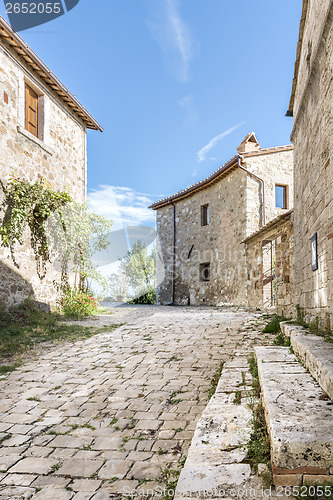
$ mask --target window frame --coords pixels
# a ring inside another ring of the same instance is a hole
[[[43,142],[44,138],[44,96],[38,88],[28,80],[24,80],[24,127],[27,132],[32,135],[36,138]],[[36,106],[36,132],[33,131],[29,126],[28,108],[29,106],[28,98],[28,94],[35,98]]]
[[[209,204],[207,203],[208,204],[201,205],[201,226],[208,226],[210,222],[209,219]]]
[[[279,183],[276,183],[275,186],[275,208],[281,209],[285,210],[288,209],[288,202],[289,196],[288,189],[288,185]],[[276,188],[283,188],[283,207],[277,206],[277,197]]]
[[[210,269],[211,265],[210,262],[206,262],[204,263],[200,263],[199,266],[199,278],[200,282],[210,282]],[[206,278],[205,273],[208,269],[208,275]]]

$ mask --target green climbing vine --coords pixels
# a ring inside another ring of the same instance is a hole
[[[50,258],[46,227],[46,222],[50,215],[58,212],[61,220],[61,209],[72,200],[68,192],[54,191],[44,178],[33,183],[13,177],[6,186],[2,185],[5,196],[3,204],[5,214],[0,230],[0,234],[3,246],[10,248],[11,253],[14,263],[18,267],[15,257],[15,246],[22,243],[23,236],[27,226],[29,227],[31,235],[31,245],[35,255],[37,270],[40,279],[44,279],[46,272],[46,265]]]
[[[64,293],[71,292],[71,288],[83,293],[87,292],[92,281],[97,282],[105,293],[108,285],[107,280],[97,271],[93,261],[94,254],[107,249],[110,244],[109,234],[112,226],[112,222],[103,217],[88,211],[87,203],[78,203],[73,200],[68,192],[54,191],[44,178],[33,183],[13,177],[6,186],[0,181],[5,197],[2,205],[4,214],[0,231],[0,244],[10,249],[14,264],[19,267],[15,254],[16,247],[23,244],[23,239],[26,228],[30,229],[31,246],[34,252],[38,276],[41,280],[45,277],[48,263],[52,263],[54,270],[59,272],[61,277],[59,282],[54,281],[54,285]],[[17,251],[22,252],[22,248]]]

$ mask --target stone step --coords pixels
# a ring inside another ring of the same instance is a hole
[[[297,356],[327,394],[333,402],[333,344],[325,342],[322,337],[312,334],[300,326],[284,322],[280,324],[282,333],[287,337],[290,337],[292,348]]]
[[[249,481],[251,474],[251,469],[249,464],[243,462],[247,455],[247,449],[246,445],[252,433],[252,412],[248,405],[251,392],[251,380],[247,374],[248,368],[247,358],[243,356],[236,356],[233,360],[225,364],[215,393],[210,400],[199,420],[188,453],[187,459],[181,472],[176,489],[175,500],[203,499],[208,497],[229,498],[227,492],[242,487]],[[241,397],[240,404],[234,403],[237,391]]]
[[[333,405],[331,401],[326,399],[322,389],[291,352],[288,347],[256,347],[255,352],[257,357],[259,378],[262,390],[262,400],[265,411],[267,425],[271,441],[271,458],[274,481],[276,486],[294,486],[304,484],[315,484],[327,482],[333,482],[333,430]]]

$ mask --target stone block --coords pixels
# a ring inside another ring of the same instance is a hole
[[[133,462],[126,460],[108,460],[98,473],[98,477],[102,479],[110,479],[114,477],[121,479],[125,477],[129,470]]]
[[[14,473],[38,474],[45,475],[49,474],[53,466],[57,463],[56,460],[47,458],[28,457],[21,460],[8,471]]]
[[[321,486],[325,483],[332,485],[333,485],[333,477],[329,475],[309,475],[307,474],[303,476],[303,484],[306,485],[312,485],[317,486],[315,485]]]
[[[302,475],[300,474],[284,475],[277,475],[273,474],[273,480],[275,487],[282,486],[300,486],[302,483]]]
[[[62,465],[59,470],[55,471],[55,475],[75,477],[89,478],[97,472],[101,468],[103,464],[103,460],[77,460],[73,459],[71,460],[66,460]]]

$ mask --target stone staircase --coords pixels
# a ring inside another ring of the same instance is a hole
[[[290,337],[293,352],[289,347],[268,346],[255,348],[267,425],[271,441],[271,459],[274,484],[278,488],[329,484],[333,483],[333,405],[331,400],[333,395],[333,345],[325,343],[322,338],[309,334],[299,326],[281,322],[281,328],[284,335]],[[237,354],[233,360],[225,363],[217,388],[198,422],[185,465],[180,475],[174,500],[187,500],[211,498],[245,498],[244,490],[252,494],[255,489],[254,498],[261,498],[264,492],[260,479],[254,476],[247,461],[247,443],[252,431],[252,413],[248,405],[253,399],[247,356]],[[277,490],[277,496],[269,490],[271,498],[290,498]],[[236,394],[241,394],[241,400],[236,403]]]
[[[285,337],[289,337],[290,339],[293,350],[303,364],[317,381],[322,388],[329,396],[333,402],[333,344],[325,342],[322,337],[308,333],[305,329],[299,326],[284,322],[280,324],[281,330]]]
[[[321,337],[308,334],[299,326],[282,323],[282,332],[290,337],[293,355],[288,347],[259,347],[255,349],[262,392],[262,400],[266,415],[266,420],[271,440],[271,456],[273,476],[275,486],[294,486],[333,483],[333,405],[331,400],[333,385],[333,346],[326,344]],[[299,358],[305,367],[297,360],[295,353]]]

